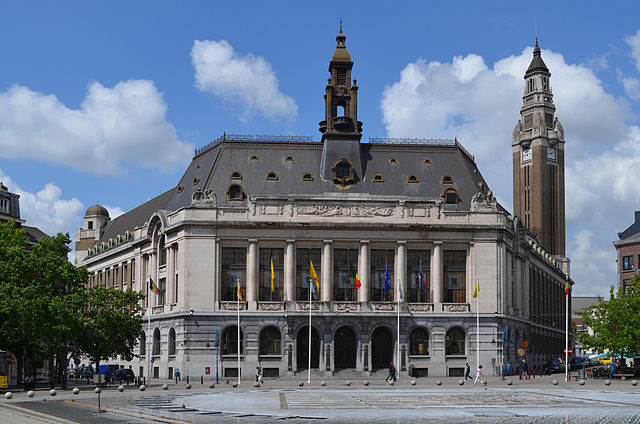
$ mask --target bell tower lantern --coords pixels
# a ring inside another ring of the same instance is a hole
[[[339,137],[343,139],[354,139],[359,141],[362,136],[362,122],[357,121],[357,97],[358,87],[354,78],[352,86],[351,73],[353,63],[345,44],[346,38],[342,31],[342,21],[340,21],[340,31],[336,38],[337,45],[329,66],[330,77],[326,86],[325,101],[325,120],[319,123],[323,141],[328,137]]]

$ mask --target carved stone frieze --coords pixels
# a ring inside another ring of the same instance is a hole
[[[470,304],[443,304],[443,311],[446,312],[467,312],[470,310],[469,305]]]
[[[238,309],[238,303],[236,302],[220,302],[220,309],[223,310],[230,310],[237,311]],[[242,310],[246,310],[246,302],[240,302],[239,305],[239,309]]]
[[[282,215],[283,213],[283,206],[281,205],[261,205],[260,208],[260,214],[263,215]]]
[[[263,311],[275,311],[284,310],[284,304],[281,302],[259,302],[258,305],[258,310]]]
[[[311,206],[298,206],[297,211],[299,215],[332,216],[347,216],[362,217],[385,216],[392,216],[396,208],[392,207],[366,206],[348,206],[326,205],[313,205]]]
[[[471,212],[485,211],[492,212],[497,211],[497,201],[494,195],[490,191],[486,194],[482,192],[477,193],[472,197],[471,204]]]
[[[361,305],[357,302],[334,302],[333,305],[335,310],[338,311],[359,311]]]
[[[308,311],[310,306],[308,302],[296,302],[296,309],[299,310],[304,310]],[[311,310],[319,310],[321,305],[317,302],[312,302],[311,305]]]
[[[433,304],[417,303],[410,303],[409,305],[408,303],[409,310],[413,312],[431,312],[435,309],[434,308]]]
[[[192,193],[192,205],[204,206],[215,207],[217,203],[215,193],[210,189],[205,190],[198,188]]]
[[[379,303],[372,302],[373,309],[376,311],[395,311],[396,309],[396,304],[394,303],[386,303],[388,302],[381,303],[383,302]]]

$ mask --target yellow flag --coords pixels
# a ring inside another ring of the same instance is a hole
[[[473,294],[473,298],[477,298],[479,290],[479,281],[477,281],[475,286]]]
[[[237,286],[237,292],[238,300],[243,301],[241,288],[240,283],[240,282],[238,279]]]
[[[274,271],[273,261],[271,258],[271,291],[272,293],[275,292],[274,281],[275,274]]]
[[[311,277],[314,281],[316,288],[316,293],[319,293],[320,286],[319,285],[319,281],[316,272],[314,268],[311,259],[310,262],[310,279]]]

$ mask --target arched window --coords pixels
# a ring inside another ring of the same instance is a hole
[[[389,164],[392,165],[396,165],[398,164],[398,160],[394,158],[390,158],[389,160]]]
[[[200,182],[200,178],[199,177],[195,177],[193,181],[193,185],[195,186],[196,185]]]
[[[407,177],[407,182],[410,183],[418,183],[419,181],[418,177],[417,176],[412,174]]]
[[[231,172],[230,179],[235,180],[240,180],[243,178],[242,173],[238,171]]]
[[[184,186],[180,184],[179,186],[178,184],[177,191],[179,193],[180,193],[184,190]]]
[[[455,204],[459,203],[459,199],[457,191],[453,188],[448,188],[450,189],[445,190],[443,194],[444,202],[446,204]]]
[[[244,193],[243,189],[240,185],[236,184],[231,184],[227,192],[227,199],[230,201],[239,201],[244,200]]]
[[[314,179],[313,175],[310,173],[304,173],[302,176],[302,180],[305,181],[313,181]]]
[[[375,174],[373,178],[373,182],[384,182],[384,177],[380,174]]]
[[[286,158],[286,162],[293,162],[294,160],[292,156],[287,156]]]
[[[139,339],[139,356],[144,356],[146,353],[146,336],[144,331],[142,332],[141,333]]]
[[[278,180],[278,176],[275,172],[271,171],[273,172],[269,172],[266,177],[267,180]]]
[[[255,155],[252,155],[250,159],[252,161],[258,162],[259,161],[259,157]]]
[[[154,331],[153,336],[153,341],[152,354],[155,355],[160,355],[160,344],[161,346],[160,337],[160,331],[157,327]]]
[[[423,162],[426,165],[431,164],[431,160],[429,158],[425,158]]]
[[[160,235],[160,239],[158,245],[159,266],[163,266],[166,265],[167,261],[167,251],[165,247],[165,237]]]
[[[261,356],[270,355],[281,355],[281,334],[279,330],[275,327],[268,327],[263,329],[260,335],[260,348],[259,348]]]
[[[234,325],[235,326],[229,326],[224,329],[222,333],[221,342],[221,355],[238,355],[238,327]],[[243,352],[243,343],[244,335],[242,330],[240,330],[240,354],[244,353]]]
[[[453,182],[453,181],[452,177],[448,176],[443,176],[441,180],[442,184],[452,184]]]
[[[168,349],[168,354],[173,357],[176,353],[176,334],[174,328],[171,328],[169,332]]]
[[[410,334],[410,344],[409,348],[410,350],[409,355],[420,355],[429,356],[429,335],[426,329],[422,327],[418,327],[413,330]]]
[[[447,356],[465,356],[465,334],[463,330],[459,328],[452,328],[447,332],[445,340],[445,347]]]

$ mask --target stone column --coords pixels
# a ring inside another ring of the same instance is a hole
[[[322,263],[321,278],[322,279],[320,296],[322,301],[327,302],[331,301],[333,296],[332,290],[334,285],[332,283],[333,275],[332,240],[323,240],[323,247],[321,263]]]
[[[442,304],[443,298],[443,272],[442,249],[442,241],[435,241],[433,244],[433,260],[430,268],[431,274],[431,284],[433,295],[434,311],[442,311],[441,307],[436,305]]]
[[[396,279],[395,301],[397,302],[400,296],[400,290],[402,291],[403,295],[402,299],[399,300],[406,303],[407,293],[407,269],[406,246],[406,241],[398,241],[396,249],[396,257],[394,269],[394,272]]]
[[[295,300],[296,284],[295,278],[296,274],[296,257],[295,240],[286,240],[284,276],[284,283],[285,297],[282,299],[286,301],[291,301]]]
[[[175,303],[175,252],[174,245],[172,244],[167,247],[167,268],[166,291],[166,304],[169,305]]]
[[[369,240],[363,240],[360,244],[359,260],[358,267],[358,276],[361,282],[361,287],[359,291],[358,296],[360,302],[365,302],[369,301],[370,272],[369,267]]]
[[[246,300],[249,304],[249,308],[257,309],[256,303],[258,295],[258,252],[257,239],[251,239],[247,241],[249,243],[247,259],[246,280]]]

